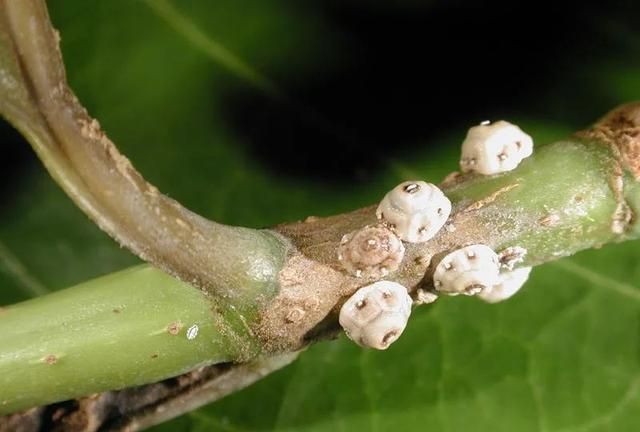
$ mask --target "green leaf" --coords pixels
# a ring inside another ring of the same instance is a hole
[[[260,227],[314,215],[326,215],[370,204],[401,179],[416,177],[437,181],[456,168],[457,148],[468,126],[487,117],[505,117],[520,124],[540,143],[551,141],[585,125],[617,103],[640,98],[640,34],[631,24],[632,12],[614,4],[605,12],[587,4],[575,17],[569,9],[558,10],[576,21],[569,37],[549,23],[547,35],[540,35],[543,55],[500,42],[482,55],[489,56],[490,74],[480,70],[474,50],[486,48],[472,37],[461,42],[439,39],[428,29],[454,31],[490,15],[471,7],[449,8],[445,2],[405,2],[388,7],[382,2],[347,1],[319,3],[278,0],[147,2],[69,0],[49,3],[54,24],[60,29],[70,83],[85,105],[139,170],[162,190],[199,213],[225,223]],[[160,430],[294,430],[565,431],[636,430],[640,427],[640,267],[640,249],[635,242],[589,251],[536,269],[522,293],[501,305],[487,305],[468,298],[448,298],[416,310],[403,337],[386,352],[364,351],[343,338],[311,347],[295,364],[226,399],[156,428]],[[0,191],[0,304],[7,304],[130,266],[138,261],[96,228],[55,185],[33,155],[11,152],[15,146],[27,146],[8,130],[2,130],[9,156],[1,159],[4,171],[11,173],[11,184]],[[517,13],[500,12],[508,31]],[[425,69],[422,62],[430,51],[432,65]],[[476,82],[495,75],[496,81]]]

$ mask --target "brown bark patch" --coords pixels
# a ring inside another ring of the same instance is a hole
[[[174,336],[178,334],[183,326],[182,322],[178,321],[171,323],[167,326],[167,331],[169,334]]]
[[[636,181],[640,181],[640,102],[633,102],[616,108],[606,115],[590,129],[578,133],[577,135],[588,138],[601,140],[609,144],[615,149],[620,161],[623,165],[634,177]]]

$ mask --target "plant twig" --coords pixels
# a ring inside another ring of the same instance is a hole
[[[98,392],[151,383],[214,363],[251,361],[259,354],[261,347],[249,326],[252,322],[236,310],[198,290],[191,289],[183,283],[148,265],[142,265],[3,309],[0,320],[0,414]]]
[[[71,401],[54,404],[3,417],[0,417],[0,432],[13,432],[62,431],[67,432],[120,431],[132,432],[144,429],[198,408],[244,388],[267,375],[291,363],[299,353],[291,353],[282,355],[258,359],[247,363],[238,364],[224,363],[200,368],[180,376],[152,384],[115,391],[106,392]]]
[[[2,73],[0,81],[0,112],[26,136],[51,174],[73,200],[107,233],[144,260],[150,262],[184,281],[238,303],[241,298],[253,304],[258,296],[266,299],[277,291],[276,275],[288,248],[286,242],[270,231],[225,226],[208,220],[184,208],[177,202],[162,194],[142,177],[102,131],[98,122],[90,116],[68,87],[56,32],[51,26],[44,0],[0,0],[0,65]],[[253,251],[249,260],[245,251]]]
[[[204,288],[209,295],[198,299],[205,305],[191,304],[186,312],[200,311],[205,324],[222,332],[231,325],[223,321],[234,317],[246,331],[227,351],[203,349],[202,362],[245,362],[293,353],[320,339],[334,336],[339,330],[337,314],[344,301],[358,289],[380,278],[353,274],[338,261],[337,251],[344,235],[378,223],[373,206],[345,214],[279,226],[268,232],[222,226],[193,214],[149,185],[107,138],[68,89],[54,31],[50,26],[44,2],[36,0],[0,0],[0,110],[29,140],[51,173],[77,204],[107,232],[138,255],[183,280]],[[432,275],[435,267],[449,251],[471,244],[484,244],[499,252],[511,248],[523,251],[518,265],[538,265],[592,247],[639,237],[640,185],[640,103],[620,107],[586,132],[540,148],[512,172],[490,176],[453,173],[440,185],[454,207],[447,225],[432,240],[407,246],[400,268],[384,278],[401,284],[416,298],[419,290],[433,290]],[[152,382],[196,367],[184,346],[174,346],[176,362],[154,375],[142,365],[143,381],[131,378],[102,382],[106,371],[95,370],[95,358],[87,350],[91,342],[68,347],[68,361],[88,355],[80,369],[101,385],[78,387],[62,394],[40,387],[47,399],[33,399],[30,403],[43,403],[109,389]],[[19,365],[31,371],[28,361],[35,360],[38,367],[56,366],[58,358],[29,354],[30,338],[21,338],[4,351],[8,367]],[[0,319],[7,339],[21,330],[9,324],[26,320],[34,303],[12,307]],[[74,320],[79,311],[58,309],[55,294],[42,298],[44,314],[62,314],[61,320]],[[148,341],[150,334],[134,331],[146,328],[147,320],[133,320],[131,334],[118,340],[124,345]],[[22,373],[8,379],[13,390],[5,400],[11,400],[15,409],[29,405],[14,403],[27,379]],[[185,284],[174,295],[183,302],[190,291]],[[35,410],[24,413],[25,422],[33,420]],[[146,301],[153,302],[153,294],[142,289]],[[33,335],[43,335],[37,324],[32,329]],[[136,368],[119,365],[128,373]],[[114,321],[109,319],[105,334]]]

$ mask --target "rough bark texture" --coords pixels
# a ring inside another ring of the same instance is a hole
[[[52,404],[45,407],[38,407],[0,418],[0,432],[72,432],[125,431],[130,432],[144,429],[211,402],[246,387],[270,373],[287,365],[297,357],[298,353],[291,353],[286,355],[266,358],[243,364],[224,363],[201,368],[179,376],[156,383],[117,391],[111,391],[92,395],[79,399]]]
[[[536,265],[570,255],[583,249],[637,237],[636,213],[640,208],[640,187],[633,177],[632,164],[637,162],[637,154],[618,149],[635,149],[627,138],[630,122],[626,121],[622,132],[614,125],[609,126],[610,139],[604,140],[591,132],[543,147],[513,172],[491,177],[454,173],[446,178],[440,186],[453,203],[453,211],[445,227],[431,240],[417,244],[405,243],[406,251],[400,268],[383,278],[404,284],[415,299],[419,290],[433,291],[432,277],[434,269],[442,257],[450,251],[471,244],[486,244],[501,254],[501,259],[511,268],[510,260],[518,260],[517,265]],[[343,235],[380,223],[375,216],[375,205],[346,214],[322,218],[309,218],[302,222],[278,226],[276,230],[291,241],[294,247],[280,275],[280,292],[263,313],[258,332],[264,342],[265,349],[277,352],[298,348],[320,337],[330,337],[338,331],[337,314],[343,302],[360,287],[380,278],[359,277],[348,272],[336,256]],[[640,119],[640,103],[616,111],[619,117]],[[511,250],[524,250],[525,256],[508,257]],[[619,147],[612,145],[619,137],[622,141]]]
[[[622,163],[634,176],[635,180],[640,180],[640,102],[635,102],[623,105],[611,111],[600,120],[590,129],[580,132],[579,135],[599,139],[608,143],[617,150]]]

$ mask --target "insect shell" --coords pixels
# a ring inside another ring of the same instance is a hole
[[[405,248],[399,238],[388,228],[381,225],[367,226],[344,236],[338,248],[338,258],[344,269],[356,277],[375,278],[381,278],[398,269],[404,256]]]
[[[463,172],[475,172],[485,175],[491,175],[513,170],[520,164],[522,160],[530,156],[533,150],[533,139],[517,126],[505,121],[498,121],[493,123],[484,122],[477,126],[470,128],[462,145],[462,151],[460,165]]]
[[[497,303],[508,299],[517,293],[528,280],[532,267],[521,267],[514,270],[502,272],[499,276],[499,282],[490,289],[484,290],[478,294],[478,297],[488,303]]]
[[[454,251],[445,256],[436,267],[433,277],[434,288],[439,292],[450,295],[475,295],[490,289],[499,282],[499,261],[498,256],[492,249],[485,245],[478,244],[464,247]]]
[[[411,312],[412,300],[405,287],[397,283],[389,281],[380,281],[361,288],[348,299],[340,310],[339,321],[348,337],[361,346],[382,350],[386,349],[399,338],[405,328]]]
[[[402,240],[413,243],[424,242],[434,237],[446,222],[451,212],[451,202],[437,186],[423,181],[408,181],[402,183],[386,194],[376,210],[377,217],[388,225]]]

